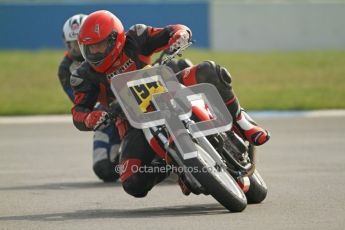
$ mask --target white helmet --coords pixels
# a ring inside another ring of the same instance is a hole
[[[68,52],[69,55],[74,59],[81,61],[83,60],[79,47],[77,40],[78,34],[81,27],[87,16],[88,15],[82,14],[78,14],[71,17],[64,23],[63,28],[63,35],[62,35],[65,47]]]

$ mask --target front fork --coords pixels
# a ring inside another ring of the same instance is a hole
[[[193,191],[197,191],[205,194],[206,192],[205,190],[199,182],[186,167],[187,167],[179,155],[177,151],[174,147],[171,147],[171,143],[169,139],[166,137],[161,128],[153,127],[144,130],[144,134],[146,132],[152,132],[154,137],[158,139],[158,141],[162,143],[166,152],[167,156],[171,159],[170,164],[174,164],[179,167],[183,167],[183,172],[187,181],[190,187],[191,186]],[[145,135],[147,139],[149,137]]]

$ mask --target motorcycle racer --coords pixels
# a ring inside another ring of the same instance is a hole
[[[69,98],[73,103],[74,97],[72,88],[70,84],[70,78],[71,72],[73,72],[84,60],[80,51],[77,41],[77,35],[83,22],[86,20],[87,15],[83,14],[74,15],[66,20],[63,26],[62,37],[65,49],[63,60],[61,62],[58,69],[58,74],[59,80],[63,89]]]
[[[72,112],[74,125],[81,131],[90,131],[104,122],[108,115],[107,109],[110,109],[109,105],[116,100],[110,88],[109,79],[121,73],[140,69],[151,63],[151,56],[155,53],[167,49],[173,52],[191,41],[192,33],[188,27],[179,24],[167,26],[163,28],[156,28],[141,24],[134,25],[126,33],[120,20],[113,14],[108,11],[102,10],[90,14],[86,20],[78,36],[79,45],[85,61],[77,70],[72,73],[71,80],[75,95],[74,105]],[[120,175],[120,179],[126,192],[136,197],[144,197],[150,191],[153,186],[161,181],[166,177],[165,173],[158,172],[146,173],[132,171],[133,166],[139,167],[152,165],[155,154],[153,148],[158,146],[150,146],[147,142],[142,131],[129,126],[125,119],[119,116],[116,121],[116,127],[122,140],[121,147],[120,163],[124,169]],[[269,133],[254,123],[241,108],[231,86],[231,75],[226,69],[211,61],[206,61],[199,64],[188,67],[177,74],[178,80],[186,86],[201,83],[210,83],[216,86],[236,124],[240,131],[250,143],[257,145],[264,144],[269,138]],[[92,109],[98,100],[106,109],[102,111]]]
[[[85,14],[76,14],[66,20],[63,26],[62,37],[65,48],[64,56],[58,68],[58,76],[63,89],[71,101],[74,102],[74,96],[72,87],[70,83],[70,79],[71,73],[79,67],[84,60],[78,45],[77,36],[82,25],[87,17]],[[93,171],[100,179],[106,182],[116,181],[118,179],[118,175],[114,173],[113,166],[116,161],[118,156],[117,151],[119,147],[120,140],[114,126],[110,126],[105,129],[95,132],[93,138]],[[94,108],[100,109],[99,105]]]

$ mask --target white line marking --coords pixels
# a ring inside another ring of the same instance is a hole
[[[345,110],[316,110],[314,111],[256,111],[248,112],[251,117],[258,118],[283,118],[304,117],[308,118],[319,117],[345,117]],[[17,124],[43,124],[66,123],[72,123],[72,115],[38,115],[36,116],[8,116],[0,117],[0,125]]]
[[[314,110],[312,111],[256,111],[248,112],[249,115],[256,118],[284,118],[303,117],[309,118],[318,117],[345,117],[345,110]]]
[[[5,125],[12,124],[40,124],[59,123],[72,123],[72,116],[70,115],[40,115],[38,116],[18,116],[4,117],[0,117],[0,124],[7,124]]]

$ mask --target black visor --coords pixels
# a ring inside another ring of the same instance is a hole
[[[114,48],[116,42],[117,34],[114,30],[107,38],[95,44],[87,45],[81,44],[81,51],[85,59],[90,63],[96,66],[102,64],[105,59]],[[104,45],[107,47],[106,48],[104,52],[91,52],[91,48],[89,47],[96,46],[98,45],[102,46]]]

